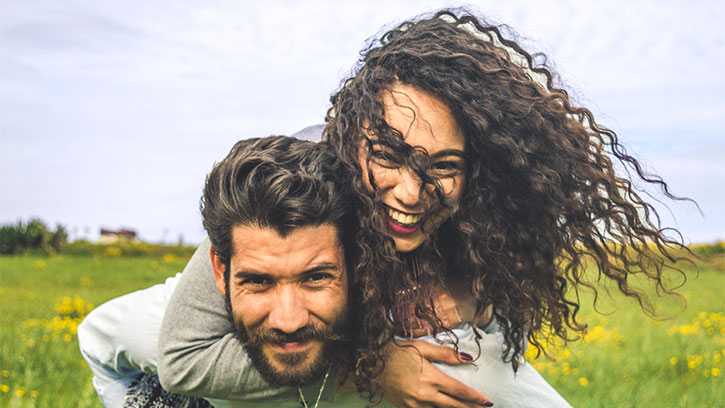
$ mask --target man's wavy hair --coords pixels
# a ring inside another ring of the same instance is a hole
[[[345,249],[345,256],[348,263],[350,250],[346,248],[355,234],[356,227],[351,210],[354,206],[348,173],[338,157],[320,144],[284,136],[272,136],[264,138],[247,139],[237,142],[226,157],[215,166],[207,177],[201,204],[203,223],[216,253],[227,267],[234,252],[232,240],[232,229],[240,224],[271,228],[284,237],[296,228],[330,223],[336,227],[339,239]],[[227,281],[229,271],[224,272]]]
[[[683,243],[678,231],[662,229],[655,208],[641,197],[632,179],[659,186],[667,197],[675,199],[661,178],[646,173],[637,160],[626,152],[614,132],[598,124],[589,110],[572,106],[566,91],[555,86],[553,73],[546,65],[544,55],[527,53],[517,42],[504,36],[505,27],[492,25],[464,11],[441,11],[430,17],[404,22],[369,45],[354,73],[332,97],[324,139],[336,151],[356,178],[353,187],[360,196],[356,267],[361,308],[361,328],[357,388],[370,393],[371,402],[382,395],[375,378],[384,369],[384,347],[394,339],[396,306],[412,293],[416,315],[431,324],[435,331],[445,330],[430,306],[431,292],[419,289],[447,279],[465,280],[471,286],[479,312],[493,304],[495,318],[502,327],[506,345],[502,357],[516,369],[528,340],[535,345],[557,338],[571,340],[587,326],[576,319],[580,306],[578,291],[583,285],[597,292],[592,282],[611,279],[621,292],[637,300],[645,312],[653,313],[652,305],[642,291],[631,285],[632,275],[646,275],[662,292],[671,293],[667,269],[684,280],[684,273],[672,266]],[[437,180],[429,174],[425,152],[405,144],[401,130],[387,126],[382,96],[396,84],[408,85],[437,97],[447,105],[465,136],[466,180],[462,198],[456,204],[446,200]],[[421,194],[432,189],[453,214],[416,252],[397,254],[393,240],[386,235],[378,188],[371,198],[363,183],[362,165],[370,167],[370,135],[400,155],[400,162],[417,173],[422,181]],[[599,275],[584,274],[589,265],[595,265]],[[616,166],[627,171],[627,177],[615,173]]]

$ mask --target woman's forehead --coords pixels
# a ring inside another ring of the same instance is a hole
[[[390,90],[382,93],[381,98],[385,113],[384,118],[387,124],[401,134],[405,142],[412,147],[425,149],[430,155],[442,150],[465,150],[465,138],[449,107],[443,101],[428,93],[408,85],[397,83],[391,86]],[[375,135],[367,134],[373,143],[378,139]]]

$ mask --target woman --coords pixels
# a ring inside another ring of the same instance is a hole
[[[404,23],[385,34],[365,52],[357,73],[333,97],[323,141],[338,153],[357,178],[354,186],[360,196],[358,250],[355,270],[359,294],[360,344],[355,383],[374,402],[382,396],[400,406],[452,406],[461,402],[425,383],[417,395],[405,394],[398,385],[405,359],[413,361],[417,373],[436,369],[394,338],[421,337],[451,342],[472,365],[438,367],[487,395],[499,406],[564,406],[568,405],[521,359],[527,343],[538,345],[552,336],[568,340],[587,327],[577,320],[578,296],[565,297],[568,287],[593,286],[584,280],[585,260],[594,261],[601,276],[614,280],[623,293],[638,300],[646,312],[651,311],[647,298],[627,281],[634,272],[644,274],[667,293],[662,275],[669,266],[661,262],[662,254],[673,261],[670,248],[682,245],[667,237],[649,219],[657,213],[634,190],[629,180],[616,175],[611,158],[634,170],[635,177],[661,186],[671,199],[664,182],[642,172],[638,162],[624,151],[613,132],[597,124],[588,110],[572,107],[565,91],[553,87],[551,71],[535,64],[532,56],[493,27],[470,15],[442,11],[431,17]],[[200,363],[199,372],[211,373],[207,361],[221,361],[230,347],[200,349],[174,330],[188,312],[202,314],[203,310],[177,312],[184,294],[176,290],[165,319],[160,342],[160,378],[174,390],[201,394],[212,392],[195,379],[176,374]],[[220,316],[209,316],[209,328],[221,327]],[[234,375],[217,371],[210,375],[215,378]]]
[[[446,327],[422,306],[440,286],[452,289],[462,281],[474,299],[476,316],[492,306],[495,320],[501,324],[506,347],[503,357],[516,367],[528,340],[538,346],[549,335],[567,340],[586,327],[576,319],[578,297],[565,295],[570,286],[590,285],[584,281],[585,259],[595,262],[600,275],[613,280],[624,294],[637,299],[645,311],[652,311],[646,297],[629,285],[630,275],[641,272],[667,293],[661,274],[671,266],[662,262],[663,255],[673,261],[670,248],[682,245],[666,236],[650,219],[657,212],[635,192],[630,181],[615,174],[612,157],[643,181],[661,186],[670,199],[666,184],[656,177],[644,174],[637,161],[626,153],[613,132],[597,124],[588,110],[572,107],[565,91],[553,87],[551,73],[543,66],[535,66],[533,58],[516,43],[503,37],[497,28],[486,24],[469,15],[457,16],[444,10],[429,19],[405,23],[387,33],[364,54],[361,68],[332,99],[333,106],[328,116],[327,140],[361,177],[360,188],[375,193],[360,210],[361,227],[391,233],[393,243],[363,232],[359,242],[371,256],[358,262],[365,328],[369,331],[363,339],[379,339],[389,325],[390,314],[400,302],[400,294],[409,295],[419,317],[426,316],[435,333]],[[415,130],[393,125],[388,119],[390,102],[416,115],[400,101],[418,94],[438,102],[448,109],[464,139],[464,146],[452,144],[454,155],[443,157],[409,142],[405,135]],[[421,182],[421,202],[430,221],[410,237],[429,237],[413,251],[397,256],[407,243],[394,225],[400,213],[418,214],[419,209],[394,201],[383,175],[395,170],[401,171],[400,183]],[[361,354],[359,386],[373,386],[386,341],[366,343]],[[438,227],[438,223],[448,214],[452,215]]]

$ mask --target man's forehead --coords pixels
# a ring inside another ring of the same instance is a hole
[[[303,272],[309,268],[324,264],[332,265],[344,271],[344,260],[343,251],[336,227],[328,222],[314,226],[305,226],[291,229],[287,234],[282,234],[274,228],[255,225],[237,225],[232,230],[233,254],[231,258],[231,267],[233,274],[244,270],[255,272],[285,276]]]

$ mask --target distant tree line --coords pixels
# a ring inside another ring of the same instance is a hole
[[[68,243],[68,235],[66,229],[61,225],[57,225],[55,231],[52,231],[47,228],[44,222],[39,219],[31,219],[26,223],[19,221],[14,225],[4,225],[0,226],[0,254],[16,254],[28,252],[47,253],[60,252]]]

